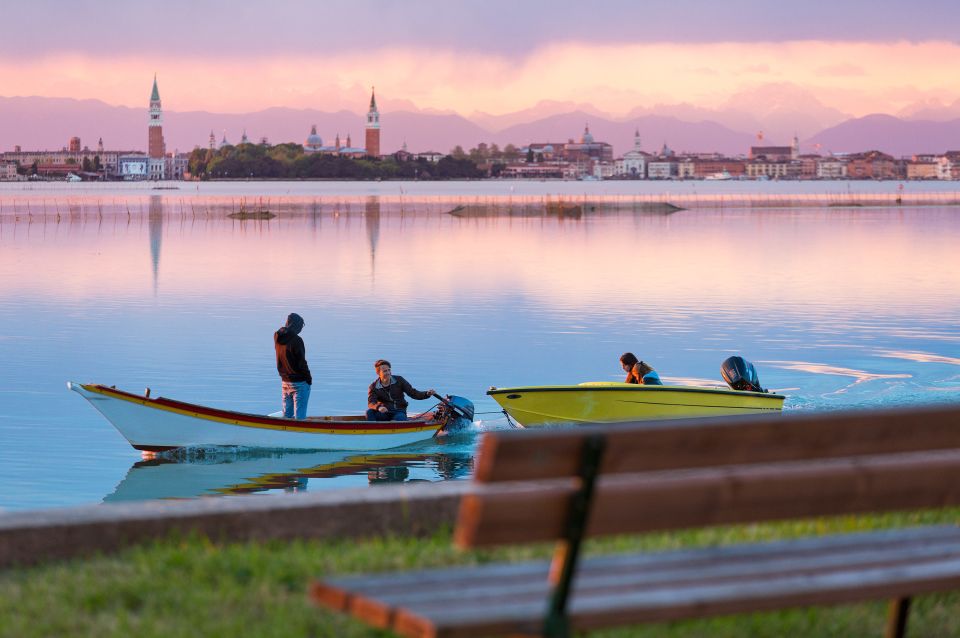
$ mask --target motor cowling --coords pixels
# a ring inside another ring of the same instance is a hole
[[[731,356],[722,362],[721,367],[721,373],[724,380],[732,389],[740,391],[746,391],[764,393],[768,391],[761,387],[758,376],[754,365],[740,356]]]
[[[444,419],[448,417],[451,411],[456,418],[465,420],[472,423],[475,413],[474,404],[468,399],[454,395],[447,395],[446,399],[446,403],[441,403],[438,409],[438,419]]]

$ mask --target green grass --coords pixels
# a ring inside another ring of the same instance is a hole
[[[261,637],[386,636],[346,617],[315,608],[306,599],[306,586],[311,578],[323,575],[548,557],[552,548],[546,545],[490,551],[460,552],[452,547],[448,530],[426,539],[392,538],[359,541],[270,543],[217,543],[201,537],[173,538],[110,555],[0,572],[0,636],[21,638],[68,636],[162,638],[186,636]],[[729,638],[777,636],[831,637],[882,636],[885,619],[884,602],[737,616],[598,632],[593,636],[692,637]],[[766,525],[738,526],[678,533],[606,539],[589,543],[586,549],[591,554],[723,544],[934,523],[958,523],[960,510],[950,510],[869,517],[849,517]],[[911,616],[910,636],[960,636],[960,597],[956,594],[919,596]]]

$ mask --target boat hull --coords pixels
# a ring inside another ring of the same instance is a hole
[[[782,395],[685,386],[650,386],[621,383],[586,383],[581,385],[492,388],[486,393],[497,401],[511,417],[525,427],[562,423],[592,423],[752,414],[765,414],[781,411],[784,399]]]
[[[317,450],[379,450],[397,447],[429,439],[448,424],[432,420],[377,422],[364,421],[364,417],[325,417],[297,420],[248,414],[211,408],[157,397],[153,399],[94,384],[68,383],[68,387],[85,398],[137,449],[147,451],[161,451],[183,447],[228,446]]]

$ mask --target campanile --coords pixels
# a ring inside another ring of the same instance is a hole
[[[372,90],[369,110],[366,117],[366,130],[365,147],[368,155],[377,159],[380,155],[380,127],[379,114],[376,103],[374,90]]]
[[[161,102],[158,89],[156,75],[155,75],[150,102],[149,112],[148,145],[148,157],[151,159],[158,159],[162,160],[165,156],[165,146],[162,129],[162,115]]]

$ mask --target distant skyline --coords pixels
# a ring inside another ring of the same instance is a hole
[[[89,0],[65,4],[49,0],[6,6],[0,28],[0,95],[87,98],[135,108],[145,107],[154,71],[158,73],[165,110],[245,113],[273,107],[360,111],[374,85],[383,111],[422,110],[458,113],[495,128],[495,118],[551,101],[590,106],[615,118],[664,110],[695,121],[718,113],[748,115],[740,130],[779,114],[801,111],[809,121],[797,125],[812,130],[873,113],[960,118],[960,84],[956,80],[955,62],[960,56],[955,27],[960,21],[960,4],[946,0],[923,0],[908,4],[886,0],[810,1],[783,6],[757,0],[645,2],[612,1],[593,6],[573,2],[437,1],[339,1],[279,0],[270,4],[215,1],[200,3],[172,0],[161,5]],[[818,131],[800,130],[801,137]]]

